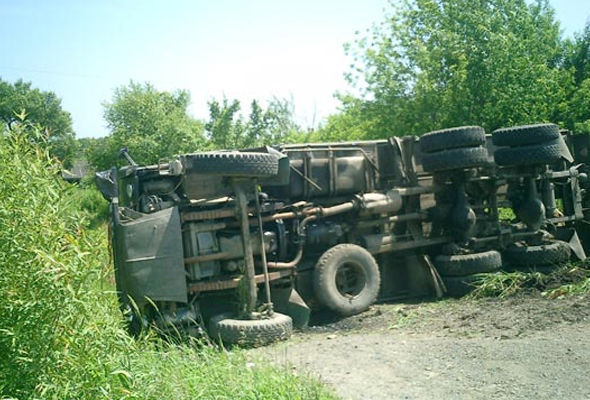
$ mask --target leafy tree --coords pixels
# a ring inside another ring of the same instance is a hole
[[[71,163],[75,148],[74,132],[72,128],[72,122],[70,114],[62,109],[61,101],[54,92],[40,90],[32,87],[32,83],[19,80],[12,84],[0,79],[0,119],[10,131],[17,126],[31,127],[35,125],[43,128],[44,139],[41,143],[49,147],[52,156],[57,157],[67,165]]]
[[[104,117],[112,134],[104,141],[97,142],[98,147],[90,151],[91,162],[98,168],[106,168],[117,163],[118,157],[118,150],[122,147],[128,147],[131,154],[135,161],[142,164],[156,163],[159,159],[169,157],[180,153],[193,152],[202,149],[204,145],[203,124],[189,115],[186,110],[190,102],[190,96],[187,90],[179,90],[172,92],[158,91],[149,83],[142,84],[131,82],[129,84],[116,89],[112,101],[104,103]]]
[[[229,149],[242,147],[244,141],[244,130],[242,118],[238,114],[240,110],[240,104],[238,100],[234,100],[230,102],[224,97],[221,103],[214,99],[208,102],[209,112],[209,120],[205,125],[205,129],[209,137],[211,147],[219,149]]]
[[[390,135],[419,134],[430,130],[466,124],[482,125],[489,130],[508,125],[551,120],[566,98],[565,84],[571,77],[569,70],[560,68],[562,54],[559,27],[547,0],[538,0],[531,4],[521,0],[405,0],[398,6],[392,2],[390,16],[347,49],[356,57],[353,68],[346,78],[362,92],[360,101],[349,96],[343,99],[344,110],[354,122],[349,129],[367,128],[367,137],[381,137]]]
[[[298,124],[294,121],[294,107],[292,101],[285,99],[281,99],[273,97],[264,111],[255,99],[251,104],[251,110],[248,127],[248,135],[252,144],[265,145],[274,145],[291,141],[301,134],[301,129]]]
[[[262,108],[257,100],[253,100],[250,106],[250,112],[247,120],[239,113],[241,108],[238,100],[229,101],[224,97],[221,102],[214,99],[209,102],[209,121],[204,125],[210,140],[210,147],[217,149],[233,149],[276,144],[288,141],[293,141],[300,131],[299,127],[293,120],[294,111],[291,101],[273,98],[266,109]]]
[[[575,36],[574,40],[567,40],[564,45],[565,53],[564,69],[568,70],[573,74],[573,78],[569,86],[569,90],[567,106],[561,113],[561,119],[568,129],[572,129],[577,132],[590,133],[590,23],[588,23],[583,31],[579,34]]]
[[[566,46],[566,53],[567,51],[566,59],[564,63],[565,68],[572,68],[574,72],[574,82],[576,86],[580,86],[582,82],[590,77],[590,22],[586,24],[586,25],[583,31],[575,36],[574,41],[567,41]]]

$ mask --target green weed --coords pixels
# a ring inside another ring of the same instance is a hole
[[[515,220],[516,216],[512,208],[503,207],[499,207],[498,210],[498,215],[500,220],[505,221],[510,221]]]
[[[496,274],[483,274],[481,279],[473,284],[475,287],[474,291],[469,295],[472,297],[505,297],[513,295],[524,289],[541,285],[544,279],[544,275],[537,272],[530,273],[517,271],[518,272],[503,272]]]
[[[64,183],[59,177],[59,169],[44,151],[35,146],[31,130],[17,130],[0,133],[0,321],[0,398],[37,399],[318,399],[334,398],[318,382],[304,376],[295,376],[286,370],[273,369],[262,362],[248,363],[244,353],[237,351],[229,353],[211,346],[176,346],[162,341],[150,332],[135,340],[127,334],[112,286],[112,272],[109,262],[106,228],[90,229],[94,205],[84,202],[96,195]]]
[[[578,262],[564,265],[555,269],[551,272],[547,274],[534,271],[527,272],[523,271],[505,272],[484,275],[480,281],[474,283],[475,289],[470,295],[472,297],[505,297],[513,295],[524,290],[533,289],[541,291],[543,295],[553,298],[562,296],[587,293],[590,292],[590,270],[585,268],[585,264]]]

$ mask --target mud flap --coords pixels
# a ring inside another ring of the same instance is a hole
[[[150,214],[143,214],[135,212],[128,215],[129,218],[116,225],[116,240],[114,244],[117,287],[123,294],[130,296],[139,308],[145,305],[148,297],[154,301],[167,301],[187,303],[187,292],[182,243],[180,219],[178,209],[174,207]]]
[[[423,265],[432,279],[432,285],[434,289],[437,298],[442,298],[447,291],[446,287],[442,279],[437,270],[434,266],[429,256],[424,254],[421,259]]]
[[[299,329],[304,328],[308,325],[310,314],[310,309],[295,289],[293,289],[289,298],[287,309],[287,314],[291,317],[293,322],[293,326]]]
[[[273,287],[271,291],[272,301],[274,305],[274,309],[278,312],[285,314],[291,317],[294,327],[299,329],[304,328],[308,325],[310,313],[310,309],[303,299],[295,289],[291,287],[280,287],[282,288]]]
[[[580,261],[584,261],[586,259],[586,255],[584,249],[578,236],[577,231],[573,228],[559,228],[555,234],[556,239],[567,242],[573,253]]]
[[[562,157],[570,163],[574,162],[574,159],[562,135],[561,134],[559,138],[558,139],[560,145],[561,155]]]

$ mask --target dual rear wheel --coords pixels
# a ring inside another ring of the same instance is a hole
[[[484,146],[486,141],[484,128],[477,126],[464,126],[460,127],[440,130],[427,133],[420,137],[421,161],[424,170],[433,173],[445,171],[484,166],[489,162],[488,152]]]

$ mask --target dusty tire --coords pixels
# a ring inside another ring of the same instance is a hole
[[[534,145],[506,148],[502,148],[495,151],[494,156],[496,164],[503,166],[519,166],[543,164],[552,164],[560,160],[562,153],[562,148],[558,140],[546,143]]]
[[[232,314],[222,314],[212,317],[208,324],[208,332],[210,337],[215,340],[221,340],[224,344],[251,347],[263,346],[281,340],[286,340],[292,335],[292,321],[290,317],[286,315],[274,312],[271,316],[266,319],[254,320],[242,320],[232,318]]]
[[[501,254],[495,250],[491,250],[486,252],[460,255],[451,255],[453,256],[441,255],[435,257],[434,264],[441,276],[450,277],[471,275],[474,274],[497,271],[501,268],[502,264]]]
[[[378,266],[374,258],[365,248],[352,244],[339,244],[326,251],[319,259],[314,270],[313,284],[315,296],[319,303],[323,306],[343,316],[350,316],[364,311],[376,300],[380,287],[380,274]]]
[[[516,267],[527,267],[540,266],[557,265],[568,261],[571,254],[571,250],[568,244],[562,241],[555,240],[547,244],[532,246],[518,246],[516,245],[506,248],[503,253],[504,261],[510,265]]]
[[[468,294],[473,291],[476,287],[477,282],[478,282],[487,275],[477,274],[475,275],[464,276],[458,277],[442,277],[443,282],[446,288],[446,295],[453,297],[461,297]]]
[[[488,163],[488,151],[483,147],[472,147],[468,148],[459,148],[441,151],[433,153],[422,153],[422,166],[425,171],[434,172],[482,166]]]
[[[465,126],[461,127],[440,130],[427,133],[420,137],[420,148],[423,153],[428,153],[457,148],[474,147],[482,145],[485,143],[485,132],[483,128],[478,126]]]
[[[202,153],[196,153],[184,156],[185,167],[193,172],[198,173],[237,177],[268,177],[277,175],[278,171],[278,159],[275,154],[251,152],[204,152]]]
[[[524,146],[543,143],[557,139],[560,135],[558,126],[554,124],[536,124],[534,125],[528,125],[505,128],[498,129],[492,132],[492,143],[498,146]]]

